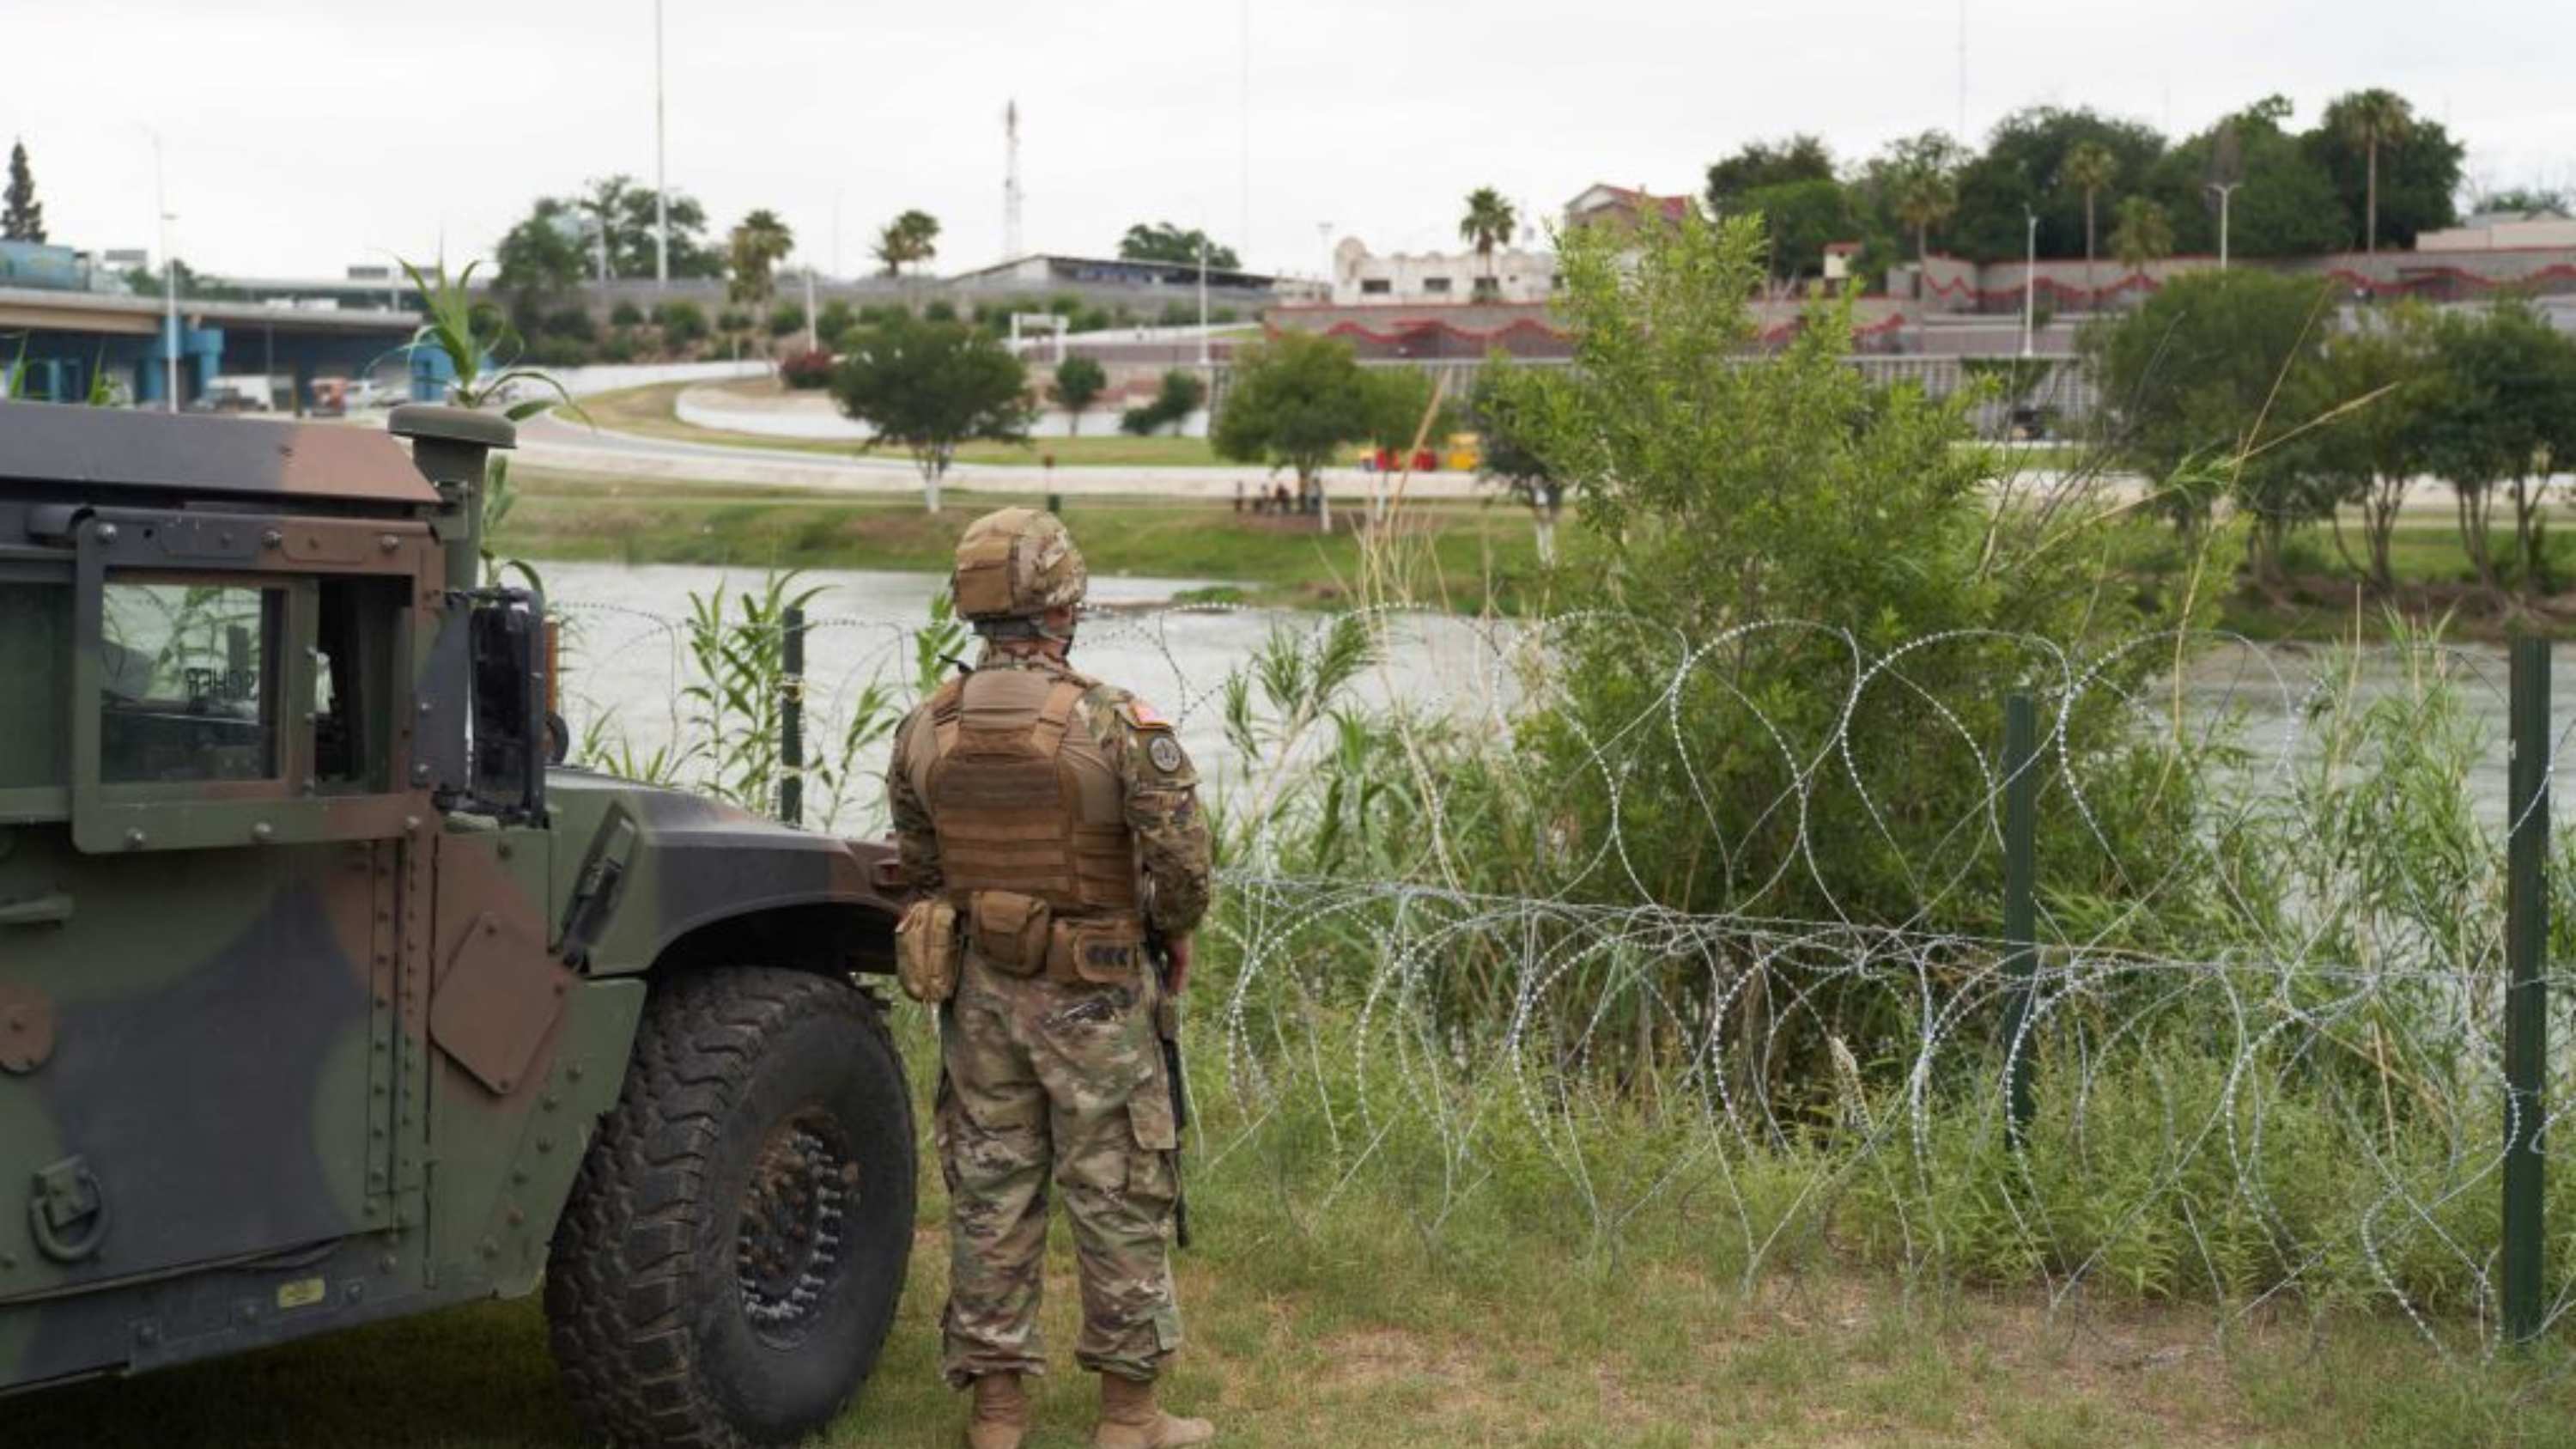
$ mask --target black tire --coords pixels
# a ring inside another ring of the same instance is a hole
[[[592,1437],[616,1445],[723,1449],[794,1442],[826,1424],[872,1372],[901,1298],[914,1224],[916,1149],[908,1087],[876,1002],[847,983],[789,970],[743,967],[694,973],[657,988],[647,1007],[619,1104],[602,1119],[554,1238],[545,1293],[554,1355],[577,1413]]]

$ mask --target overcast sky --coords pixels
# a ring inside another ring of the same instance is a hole
[[[1003,104],[1019,99],[1027,249],[1106,254],[1131,221],[1165,217],[1245,247],[1251,266],[1313,273],[1324,266],[1320,222],[1383,251],[1453,245],[1461,195],[1487,184],[1545,214],[1591,181],[1695,190],[1707,163],[1749,138],[1815,130],[1843,157],[1960,117],[1960,7],[1949,0],[1372,0],[961,1],[900,7],[827,0],[667,0],[668,181],[704,200],[719,231],[754,206],[778,210],[817,266],[861,271],[873,228],[916,205],[941,218],[940,270],[984,264],[1002,251]],[[0,0],[0,133],[28,143],[53,240],[91,248],[155,244],[153,129],[162,137],[179,255],[220,274],[321,275],[399,255],[481,256],[537,194],[574,190],[590,175],[653,175],[653,0],[523,0],[445,5],[309,0]],[[2304,126],[2329,95],[2372,84],[2399,89],[2466,143],[2470,177],[2495,184],[2576,182],[2576,5],[2569,1],[2185,0],[2111,6],[2090,0],[1969,0],[1965,113],[1971,135],[2032,101],[2091,106],[2184,133],[2267,92],[2289,94]]]

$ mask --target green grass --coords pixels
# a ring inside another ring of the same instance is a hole
[[[1968,1290],[1822,1259],[1763,1278],[1748,1295],[1721,1266],[1723,1225],[1685,1201],[1632,1223],[1622,1253],[1599,1251],[1571,1221],[1476,1199],[1432,1237],[1412,1195],[1364,1174],[1327,1207],[1328,1170],[1250,1150],[1192,1176],[1195,1248],[1177,1260],[1189,1342],[1165,1385],[1174,1406],[1214,1417],[1232,1444],[1283,1446],[1948,1444],[1982,1446],[2561,1444],[2576,1441],[2576,1396],[2562,1350],[2448,1366],[2391,1316],[2342,1312],[2314,1321],[2295,1306],[2217,1334],[2209,1307],[2045,1306],[2038,1292]],[[554,1446],[579,1442],[553,1377],[538,1309],[528,1302],[476,1306],[124,1382],[78,1387],[11,1403],[2,1441],[98,1445]],[[883,1362],[860,1399],[819,1443],[846,1446],[949,1446],[963,1405],[937,1381],[937,1317],[946,1279],[937,1173],[926,1170],[910,1285]],[[1057,1371],[1039,1387],[1037,1449],[1085,1443],[1093,1387],[1069,1362],[1077,1305],[1069,1243],[1058,1222],[1043,1317]]]
[[[934,516],[906,497],[823,497],[809,491],[593,478],[514,468],[519,497],[496,544],[505,552],[529,558],[774,567],[946,571],[958,531],[987,508],[1044,501],[1041,493],[951,489],[950,507]],[[1066,512],[1094,574],[1223,580],[1246,602],[1326,605],[1349,600],[1363,562],[1359,536],[1345,529],[1321,536],[1305,521],[1239,514],[1228,503],[1068,498]],[[1469,611],[1522,605],[1539,573],[1528,514],[1509,505],[1442,502],[1412,506],[1406,526],[1416,595]]]

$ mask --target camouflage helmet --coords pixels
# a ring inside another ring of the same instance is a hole
[[[1050,610],[1079,605],[1087,588],[1087,568],[1065,525],[1052,512],[1016,506],[987,514],[969,523],[957,546],[952,583],[959,615],[973,622],[1036,618]]]

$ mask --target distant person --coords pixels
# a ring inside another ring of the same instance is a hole
[[[1038,1323],[1051,1186],[1062,1197],[1077,1248],[1083,1313],[1075,1360],[1101,1378],[1095,1449],[1176,1449],[1213,1440],[1211,1424],[1164,1413],[1153,1385],[1182,1338],[1169,1257],[1179,1195],[1176,1106],[1163,1049],[1164,1007],[1186,989],[1193,931],[1211,899],[1211,839],[1194,791],[1198,778],[1169,721],[1129,692],[1074,672],[1066,662],[1088,573],[1064,525],[1053,514],[1022,506],[974,520],[958,544],[953,584],[957,610],[986,641],[975,670],[937,690],[898,728],[887,784],[903,872],[930,921],[952,908],[963,956],[938,1005],[942,1068],[933,1126],[950,1198],[951,1275],[941,1372],[953,1388],[972,1388],[969,1449],[1018,1449],[1031,1421],[1024,1378],[1046,1369]],[[1149,941],[1166,951],[1169,971],[1157,969]]]

